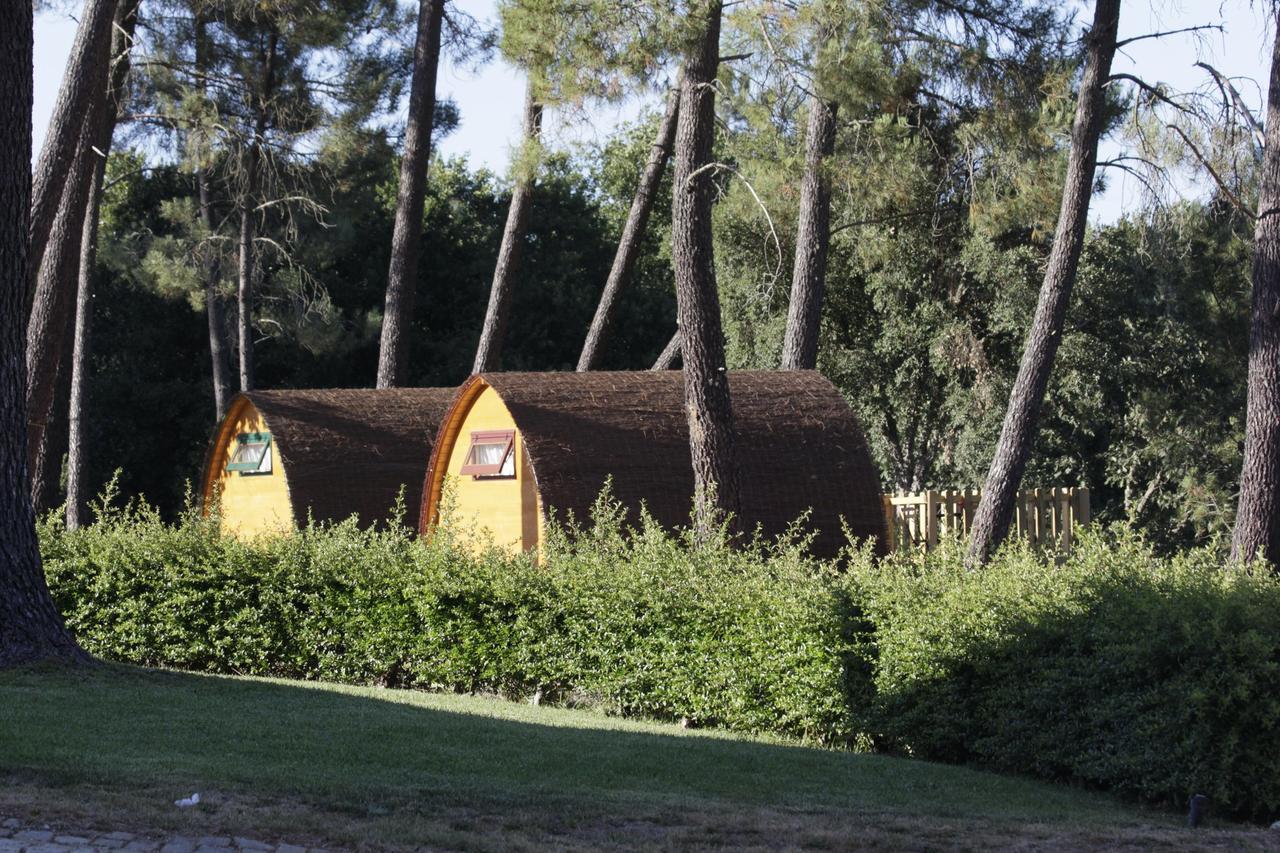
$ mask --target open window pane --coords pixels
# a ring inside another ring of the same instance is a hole
[[[470,446],[460,473],[475,476],[514,477],[514,431],[487,431],[472,433]]]
[[[237,443],[226,469],[244,474],[270,474],[272,459],[270,452],[271,438],[269,433],[242,433],[237,438]]]

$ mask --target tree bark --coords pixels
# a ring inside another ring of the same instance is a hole
[[[223,297],[219,290],[220,266],[216,251],[210,246],[203,263],[205,301],[216,419],[220,423],[227,413],[232,392],[232,382],[226,334],[226,326]],[[206,169],[197,169],[197,179],[202,221],[207,234],[212,235],[215,229],[212,207],[211,193]]]
[[[31,3],[10,3],[0,35],[0,669],[53,657],[74,660],[86,659],[71,637],[52,601],[43,572],[34,523],[34,514],[28,497],[26,454],[22,437],[26,420],[24,392],[25,370],[23,333],[24,309],[28,289],[31,183],[31,145],[33,26]]]
[[[1264,153],[1254,246],[1245,439],[1238,510],[1233,534],[1232,561],[1248,563],[1260,558],[1275,567],[1280,565],[1280,37],[1274,42],[1264,132]],[[1280,11],[1276,11],[1276,21],[1280,24]]]
[[[212,243],[216,230],[209,170],[201,165],[195,172],[201,220],[207,242],[202,260],[206,314],[216,420],[220,423],[226,415],[232,393],[229,348],[226,338],[225,305],[219,286],[221,275],[221,262],[218,251]],[[208,45],[206,32],[207,20],[199,15],[196,20],[195,44],[197,73],[206,72]],[[208,88],[207,82],[202,84],[207,98]]]
[[[70,170],[77,155],[84,119],[91,103],[100,99],[107,87],[110,50],[117,2],[113,0],[86,0],[35,172],[29,228],[29,276],[25,301],[30,304],[36,282]]]
[[[81,242],[72,347],[68,409],[66,513],[66,526],[74,530],[81,526],[86,503],[85,476],[88,447],[85,428],[88,403],[87,373],[91,342],[93,283],[95,269],[99,216],[106,161],[118,119],[122,111],[133,35],[137,20],[138,0],[125,0],[118,7],[111,44],[111,63],[105,109],[97,143],[101,156],[96,160],[84,218]]]
[[[815,95],[810,97],[808,124],[806,134],[806,162],[801,194],[793,275],[781,366],[787,370],[815,369],[816,364],[830,233],[830,184],[824,173],[824,162],[834,151],[837,104],[829,103]]]
[[[409,338],[415,303],[426,179],[430,161],[436,86],[445,0],[420,0],[418,27],[397,203],[376,381],[376,388],[399,387],[406,382],[410,345]]]
[[[680,332],[678,328],[659,355],[650,369],[655,371],[659,371],[672,369],[676,360],[679,356],[681,347]]]
[[[239,389],[242,393],[253,389],[253,348],[252,325],[254,259],[253,254],[254,229],[252,204],[242,199],[239,214],[237,308],[237,335],[239,358]]]
[[[1036,425],[1061,335],[1083,244],[1096,166],[1098,144],[1104,124],[1105,87],[1116,48],[1120,0],[1096,0],[1093,25],[1086,37],[1086,57],[1071,134],[1071,143],[1060,211],[1053,244],[1034,315],[992,463],[974,519],[966,561],[970,568],[985,564],[1007,534],[1012,519],[1017,493],[1034,441]]]
[[[722,10],[720,0],[700,0],[691,7],[690,22],[697,35],[686,54],[674,154],[672,246],[686,403],[695,486],[694,523],[699,536],[708,535],[724,514],[738,516],[739,488],[734,442],[734,425],[713,256],[712,204],[714,191],[712,149],[714,133],[716,83]]]
[[[69,441],[69,408],[73,351],[65,342],[69,341],[74,324],[74,312],[68,312],[68,327],[63,334],[64,343],[54,382],[54,394],[46,429],[42,433],[30,479],[30,489],[33,508],[38,518],[57,506],[64,458]]]
[[[88,405],[87,373],[91,339],[93,284],[103,168],[99,166],[85,216],[73,339],[73,350],[68,418],[67,494],[65,516],[67,529],[75,530],[82,526],[85,506],[85,469],[88,452],[85,428],[85,418]]]
[[[256,97],[253,136],[248,145],[239,205],[238,267],[237,299],[240,391],[245,392],[254,389],[254,361],[252,327],[252,314],[255,298],[255,241],[256,237],[255,198],[259,188],[261,149],[268,123],[268,102],[272,95],[274,70],[279,34],[272,28],[262,60],[259,87]]]
[[[614,317],[619,293],[630,276],[639,252],[644,230],[650,215],[660,183],[670,157],[674,141],[680,101],[680,81],[669,94],[665,112],[626,220],[612,266],[585,341],[576,369],[580,372],[595,368]]]
[[[102,97],[97,98],[82,122],[81,144],[68,176],[66,187],[49,239],[50,247],[46,253],[37,277],[37,287],[28,322],[26,352],[27,371],[26,402],[28,450],[27,469],[33,479],[38,471],[37,462],[53,406],[58,369],[68,332],[71,328],[84,217],[89,190],[98,155],[92,150],[104,106],[105,86]]]
[[[531,81],[525,98],[523,129],[524,142],[516,172],[512,195],[491,287],[490,297],[473,366],[474,373],[497,369],[500,363],[511,299],[525,240],[534,179],[534,165],[528,161],[540,136],[543,107],[537,102]]]

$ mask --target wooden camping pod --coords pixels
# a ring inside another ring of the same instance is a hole
[[[634,372],[482,373],[464,383],[443,419],[427,470],[420,526],[424,533],[439,522],[446,481],[451,482],[449,519],[487,529],[495,544],[526,551],[538,547],[547,514],[584,520],[606,480],[634,523],[642,501],[658,522],[669,528],[688,526],[694,487],[682,377],[679,371],[638,371]],[[846,542],[843,523],[856,538],[873,539],[880,554],[887,545],[878,474],[856,417],[835,386],[815,371],[737,371],[729,373],[740,467],[742,516],[749,530],[759,525],[765,535],[774,537],[807,512],[803,528],[815,534],[811,549],[818,556],[833,556]],[[485,466],[503,452],[503,470]]]
[[[345,389],[253,391],[236,396],[210,445],[205,464],[201,497],[206,513],[217,500],[223,531],[239,535],[289,531],[309,521],[342,521],[355,514],[363,527],[388,520],[400,491],[404,489],[406,524],[414,525],[419,516],[426,459],[455,388],[420,389]]]

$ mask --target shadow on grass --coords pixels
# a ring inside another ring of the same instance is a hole
[[[171,786],[177,794],[219,786],[255,794],[312,797],[355,809],[481,801],[516,806],[608,810],[627,804],[655,806],[702,803],[757,808],[814,809],[1005,820],[1121,824],[1142,821],[1171,825],[1170,816],[1139,813],[1106,797],[1064,787],[925,762],[814,749],[610,718],[587,712],[540,708],[474,697],[211,676],[111,666],[82,670],[33,670],[0,674],[0,769],[10,773],[28,771],[73,783]]]

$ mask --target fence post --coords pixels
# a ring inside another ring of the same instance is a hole
[[[938,523],[937,510],[939,502],[939,493],[929,489],[924,495],[925,517],[925,543],[926,551],[934,550],[938,543]]]
[[[1076,489],[1076,516],[1080,525],[1088,525],[1091,520],[1090,490],[1086,487],[1081,486]]]
[[[962,530],[963,534],[967,536],[970,532],[974,516],[981,493],[979,489],[966,488],[963,492],[963,513]]]
[[[886,535],[886,548],[888,552],[897,551],[897,544],[895,532],[895,513],[892,499],[892,495],[882,495],[882,510],[884,514]]]

